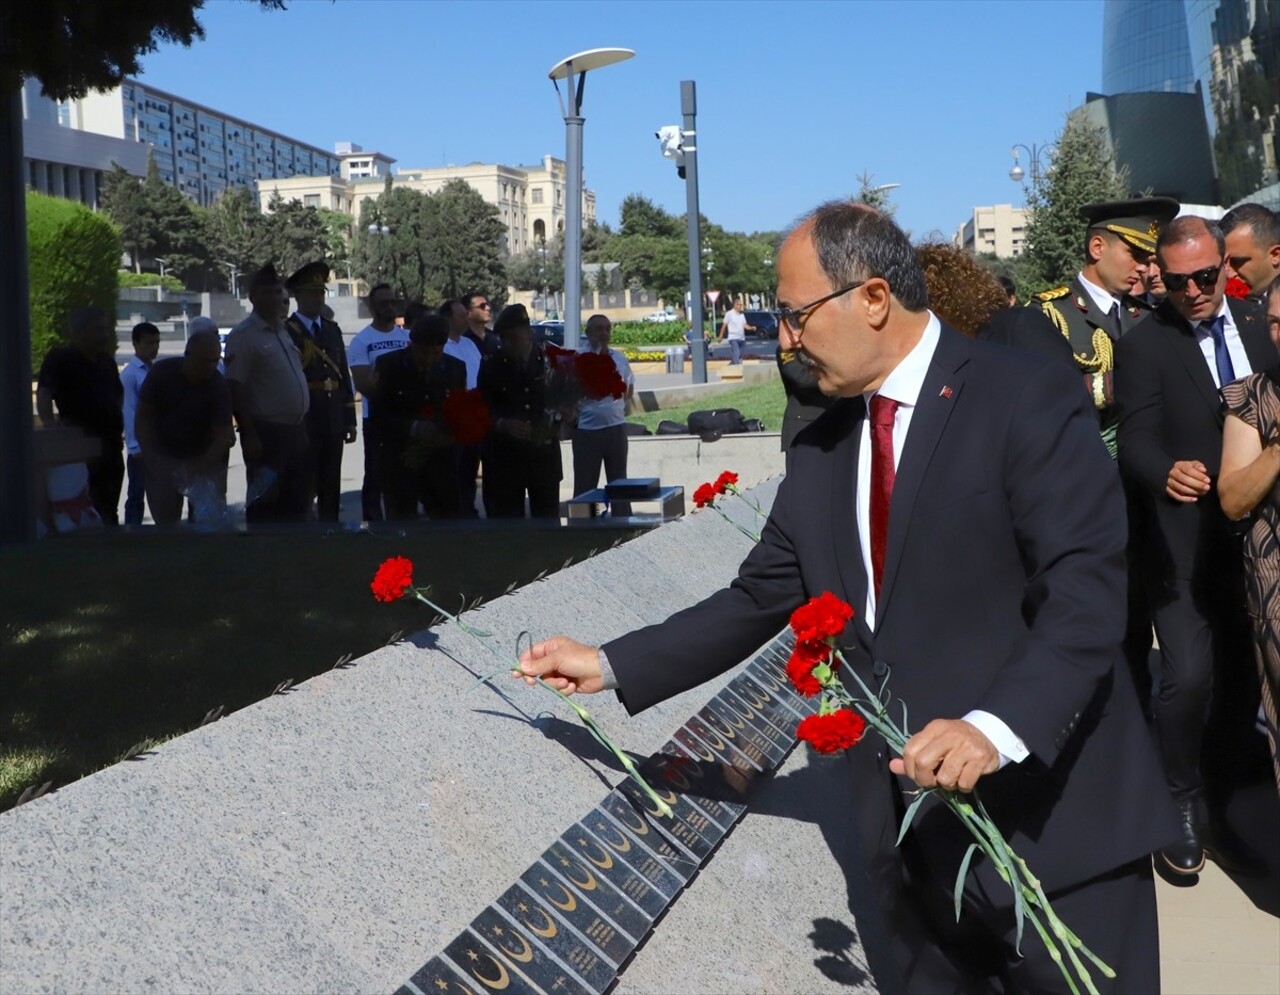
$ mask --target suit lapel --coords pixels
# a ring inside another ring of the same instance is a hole
[[[1253,372],[1262,372],[1274,366],[1277,361],[1277,352],[1268,332],[1267,324],[1260,309],[1247,303],[1229,300],[1228,305]]]
[[[1172,347],[1201,397],[1221,421],[1222,417],[1222,403],[1206,360],[1190,324],[1166,301],[1161,307],[1161,312],[1165,318],[1174,339]]]
[[[1095,330],[1100,328],[1114,341],[1117,337],[1117,332],[1113,330],[1109,316],[1098,307],[1092,296],[1087,291],[1076,276],[1070,283],[1072,294],[1070,306],[1080,309],[1078,302],[1083,301],[1085,305],[1083,313],[1088,324]]]
[[[866,645],[870,645],[871,633],[863,617],[867,596],[867,581],[857,523],[856,490],[857,469],[863,425],[866,417],[866,403],[859,397],[841,402],[843,420],[839,429],[831,463],[832,471],[829,500],[832,527],[830,531],[838,571],[843,591],[854,608],[854,625],[858,638]]]
[[[964,381],[959,372],[969,358],[970,341],[944,324],[939,341],[922,386],[911,420],[907,438],[896,472],[890,509],[885,565],[876,611],[877,632],[881,626],[892,595],[915,503],[933,455],[952,413],[960,402]]]

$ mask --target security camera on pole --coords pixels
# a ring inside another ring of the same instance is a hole
[[[703,328],[703,297],[701,282],[700,220],[697,177],[696,105],[696,85],[694,81],[681,81],[682,127],[664,125],[656,134],[664,157],[672,159],[676,162],[678,175],[686,182],[690,286],[687,316],[691,326],[690,345],[692,364],[692,383],[707,383],[707,360]]]

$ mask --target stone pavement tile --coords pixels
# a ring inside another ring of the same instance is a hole
[[[1162,963],[1161,984],[1163,995],[1272,995],[1280,990],[1280,966],[1260,964],[1229,964],[1190,962],[1166,962]]]
[[[1271,923],[1280,928],[1280,920],[1256,907],[1233,880],[1213,863],[1208,862],[1195,885],[1184,887],[1169,884],[1157,877],[1157,894],[1161,919],[1177,917],[1211,917],[1227,920],[1257,920]],[[1275,955],[1280,960],[1280,948]]]
[[[1213,918],[1172,917],[1161,922],[1162,963],[1171,964],[1194,963],[1214,964],[1225,971],[1236,965],[1253,964],[1276,966],[1280,963],[1277,952],[1280,947],[1280,924],[1273,920],[1270,924],[1252,920]]]

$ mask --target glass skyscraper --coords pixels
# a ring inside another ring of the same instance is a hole
[[[1186,17],[1180,0],[1109,0],[1104,9],[1102,80],[1103,92],[1108,95],[1138,92],[1194,92],[1195,86]]]

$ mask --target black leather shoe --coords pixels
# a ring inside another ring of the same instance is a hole
[[[1214,819],[1200,829],[1205,856],[1219,865],[1224,871],[1245,876],[1262,876],[1268,873],[1268,867],[1263,858],[1246,843],[1222,819]]]
[[[1203,869],[1205,862],[1205,852],[1199,829],[1195,802],[1190,799],[1178,802],[1179,822],[1179,837],[1177,841],[1162,849],[1160,855],[1168,870],[1179,875],[1196,875]]]

